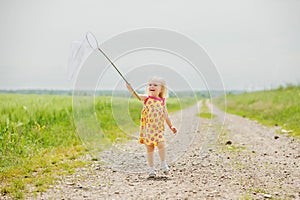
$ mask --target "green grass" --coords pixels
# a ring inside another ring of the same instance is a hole
[[[247,148],[243,146],[229,145],[225,145],[225,147],[224,148],[229,151],[234,152],[240,152],[246,149]]]
[[[22,199],[30,186],[36,191],[43,190],[53,181],[54,176],[66,170],[68,165],[73,166],[79,164],[76,162],[65,162],[71,160],[80,155],[84,152],[79,138],[75,133],[75,128],[72,118],[71,96],[32,95],[5,94],[0,96],[0,191],[2,195],[9,195],[15,198]]]
[[[227,100],[227,112],[235,114],[252,119],[256,120],[265,125],[272,126],[276,125],[280,126],[285,129],[294,131],[290,135],[296,136],[300,136],[300,124],[299,126],[300,118],[300,86],[288,86],[286,87],[281,87],[277,89],[268,91],[263,91],[234,95],[230,94],[226,96]],[[225,100],[219,99],[219,105]]]
[[[80,140],[75,133],[75,128],[72,119],[71,97],[54,96],[24,95],[0,95],[0,156],[0,163],[1,171],[7,167],[19,165],[26,159],[30,158],[42,149],[50,149],[54,147],[65,147],[80,144]]]
[[[167,102],[167,108],[169,113],[172,113],[182,109],[184,109],[188,107],[197,103],[197,100],[195,98],[189,97],[181,97],[177,98],[168,98],[166,102]]]
[[[23,199],[29,191],[35,193],[47,190],[47,189],[60,174],[68,174],[73,173],[75,168],[87,164],[75,159],[87,153],[87,151],[82,144],[81,139],[85,139],[85,142],[96,141],[92,132],[103,132],[107,142],[114,142],[117,138],[128,139],[124,131],[137,131],[139,124],[140,114],[143,104],[132,98],[113,98],[104,96],[92,98],[85,96],[80,97],[73,101],[75,107],[72,107],[72,96],[40,95],[0,94],[0,186],[1,196],[6,195],[18,199]],[[193,99],[187,98],[178,99],[174,98],[168,98],[167,105],[170,113],[184,108],[197,102]]]
[[[33,156],[28,160],[23,160],[23,163],[20,165],[12,167],[8,170],[3,171],[0,173],[1,189],[1,195],[8,195],[18,199],[22,199],[26,196],[24,195],[29,192],[29,188],[33,188],[31,192],[35,195],[38,192],[42,192],[48,189],[49,185],[53,184],[55,179],[60,175],[69,174],[73,173],[76,167],[85,166],[83,165],[87,164],[79,160],[75,160],[78,156],[82,155],[84,151],[80,146],[69,148],[58,148],[50,150],[45,150],[35,156]]]

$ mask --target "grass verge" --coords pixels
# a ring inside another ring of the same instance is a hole
[[[51,150],[46,150],[39,154],[30,158],[30,160],[24,161],[21,165],[12,167],[4,172],[0,172],[1,192],[2,196],[8,195],[14,198],[19,199],[23,199],[25,196],[25,194],[30,192],[36,198],[37,193],[46,191],[48,189],[49,185],[53,184],[57,177],[58,176],[73,173],[75,168],[83,166],[87,164],[82,161],[76,159],[84,153],[84,149],[80,146],[76,146],[72,148],[58,148]]]
[[[236,95],[230,94],[226,96],[227,104],[227,112],[245,117],[256,120],[265,125],[270,126],[280,126],[282,129],[291,130],[293,131],[289,135],[296,136],[300,136],[300,128],[299,124],[300,118],[300,86],[294,86],[290,85],[286,87],[281,87],[277,89],[268,91],[261,91],[257,92],[247,93]],[[225,99],[219,98],[218,103],[222,108],[224,100]]]

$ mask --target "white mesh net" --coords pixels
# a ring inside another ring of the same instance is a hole
[[[87,39],[86,35],[82,40],[78,41],[74,41],[71,43],[71,47],[70,52],[68,66],[68,79],[71,80],[81,67],[85,61],[93,51],[94,49],[92,48],[87,40]]]

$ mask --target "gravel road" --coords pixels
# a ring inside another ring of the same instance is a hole
[[[98,155],[98,161],[92,161],[90,155],[80,159],[91,161],[84,168],[78,168],[74,174],[62,177],[45,192],[41,193],[36,197],[28,197],[28,199],[137,199],[300,199],[300,141],[278,133],[278,127],[271,128],[263,126],[256,122],[238,116],[227,114],[224,121],[224,113],[206,102],[217,117],[210,119],[204,119],[197,116],[201,104],[173,114],[171,118],[179,129],[178,134],[174,135],[167,131],[167,156],[171,171],[166,177],[159,169],[159,159],[155,160],[158,171],[157,178],[149,179],[145,170],[146,166],[145,147],[136,143],[135,139],[125,144],[117,143],[110,149]]]

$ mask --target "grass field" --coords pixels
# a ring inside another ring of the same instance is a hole
[[[122,127],[137,129],[139,122],[142,103],[131,98],[121,98],[112,100],[111,97],[95,97],[93,106],[79,107],[79,113],[73,113],[72,96],[36,95],[0,94],[0,184],[1,195],[7,195],[21,200],[28,191],[35,193],[41,191],[45,191],[50,184],[54,181],[57,176],[64,174],[73,173],[75,168],[87,164],[75,159],[83,155],[88,151],[83,146],[78,131],[81,130],[78,126],[78,119],[82,119],[85,125],[82,130],[84,130],[88,127],[91,119],[90,114],[85,117],[85,113],[92,113],[98,124],[92,124],[97,132],[101,130],[106,136],[108,141],[112,142],[117,138],[126,138],[122,131]],[[196,103],[192,98],[182,99],[169,98],[166,102],[170,113]],[[121,114],[113,114],[113,109],[120,111],[126,109],[127,117],[123,124],[122,118],[115,119]],[[127,124],[128,116],[135,125]],[[83,100],[81,106],[86,102]],[[74,116],[78,117],[74,121]]]
[[[277,89],[268,91],[263,91],[233,95],[231,94],[227,95],[227,112],[235,114],[252,119],[256,120],[263,124],[270,126],[279,126],[283,129],[292,130],[291,135],[294,136],[300,136],[300,86],[294,86],[290,85],[285,87],[281,87]],[[217,102],[225,102],[222,98]]]

